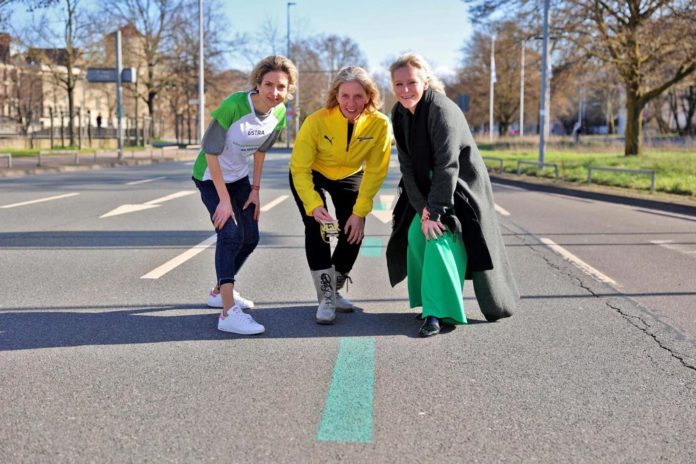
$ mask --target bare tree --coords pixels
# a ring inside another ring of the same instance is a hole
[[[127,89],[135,99],[141,99],[147,106],[151,122],[150,130],[152,135],[156,113],[156,100],[158,95],[168,83],[169,74],[164,64],[173,50],[174,30],[182,26],[183,17],[178,13],[184,8],[185,0],[105,0],[102,4],[102,9],[111,12],[108,16],[98,13],[94,14],[92,23],[96,30],[113,30],[115,24],[122,28],[126,27],[129,32],[130,40],[124,40],[124,64],[135,68],[138,76],[138,84]],[[111,38],[107,47],[113,51],[113,38]],[[113,62],[113,54],[109,53]]]
[[[593,57],[613,66],[622,80],[626,96],[627,123],[626,128],[625,155],[637,155],[641,152],[643,111],[647,104],[696,70],[696,41],[685,39],[696,36],[696,5],[691,0],[632,0],[618,1],[596,0],[558,0],[553,2],[554,27],[552,34],[559,39],[560,43],[581,52],[587,57]],[[472,14],[478,18],[488,17],[495,12],[516,17],[533,30],[539,31],[539,0],[462,0],[470,5]]]
[[[199,53],[198,30],[186,23],[185,18],[197,17],[197,1],[189,1],[183,5],[181,9],[177,11],[174,21],[178,26],[172,30],[172,47],[166,58],[165,66],[168,76],[165,82],[164,94],[169,103],[174,119],[178,115],[184,115],[187,126],[187,138],[194,139],[195,135],[191,129],[197,127],[193,122],[198,110],[198,105],[194,102],[198,97],[198,67]],[[221,37],[220,32],[226,30],[220,15],[212,14],[221,7],[215,3],[208,1],[204,11],[205,52],[204,61],[205,66],[206,86],[210,77],[216,75],[222,66],[223,51],[228,43]]]
[[[302,114],[300,115],[302,120],[309,114],[323,106],[328,87],[336,72],[342,68],[349,65],[367,67],[367,60],[357,44],[351,38],[332,35],[319,35],[294,42],[292,48],[292,55],[298,67],[300,75]]]
[[[538,59],[538,55],[525,40],[521,30],[513,22],[505,22],[496,26],[496,47],[495,51],[496,73],[494,108],[494,118],[499,124],[500,135],[507,133],[510,126],[519,119],[520,93],[521,48],[525,46],[525,108],[532,108],[534,102],[538,102],[538,91],[539,73],[534,64]],[[470,99],[470,107],[467,118],[474,127],[488,123],[489,106],[490,56],[492,39],[490,33],[476,32],[468,46],[462,49],[463,55],[462,66],[450,87],[454,93],[468,95]]]
[[[71,146],[75,145],[75,132],[74,128],[75,108],[75,88],[81,76],[77,65],[83,64],[80,49],[78,45],[83,39],[84,28],[82,22],[82,15],[79,6],[79,0],[61,0],[62,8],[58,9],[59,20],[62,31],[53,33],[51,28],[44,27],[35,33],[42,33],[50,37],[49,41],[56,45],[61,45],[61,47],[49,48],[30,48],[28,54],[30,60],[46,67],[49,71],[56,85],[65,90],[68,102],[68,130],[69,142]],[[35,37],[35,43],[40,42]]]
[[[26,5],[29,10],[32,11],[35,9],[38,9],[48,7],[56,4],[61,0],[0,0],[0,9],[11,4],[22,4]]]

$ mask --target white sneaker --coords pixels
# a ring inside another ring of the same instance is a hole
[[[265,331],[265,327],[254,320],[250,315],[245,313],[236,305],[228,310],[228,316],[225,317],[221,311],[218,322],[218,330],[228,332],[245,335],[261,334]]]
[[[241,310],[254,308],[254,302],[241,296],[236,290],[233,290],[233,296],[236,304]],[[222,300],[221,293],[215,293],[214,287],[210,292],[208,298],[208,306],[215,308],[223,308],[224,306]]]

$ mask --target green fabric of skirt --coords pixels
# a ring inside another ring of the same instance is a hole
[[[423,317],[434,316],[449,324],[466,324],[467,320],[465,315],[463,303],[463,291],[465,280],[467,260],[467,256],[462,239],[449,231],[437,239],[426,240],[421,229],[421,216],[417,213],[409,227],[408,236],[407,263],[407,275],[409,302],[411,308],[422,306]]]

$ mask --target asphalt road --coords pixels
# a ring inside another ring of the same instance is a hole
[[[523,299],[513,318],[487,324],[467,284],[464,303],[471,323],[430,339],[417,338],[416,310],[408,310],[406,286],[389,287],[383,251],[389,232],[389,209],[399,175],[395,165],[380,194],[377,214],[367,219],[367,237],[347,294],[360,308],[355,314],[340,315],[334,327],[314,324],[315,297],[304,256],[301,221],[287,186],[287,153],[268,155],[261,192],[263,204],[275,205],[261,215],[261,243],[238,278],[238,290],[258,303],[253,316],[268,328],[264,336],[244,337],[216,331],[217,311],[205,307],[207,291],[214,280],[212,228],[190,178],[190,161],[0,180],[0,392],[4,401],[0,421],[0,462],[696,462],[696,327],[694,320],[696,219],[691,216],[566,197],[496,185],[494,189],[508,251]]]

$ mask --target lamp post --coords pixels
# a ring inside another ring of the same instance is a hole
[[[526,42],[523,38],[522,42],[521,57],[521,63],[520,70],[521,68],[520,81],[520,95],[519,118],[519,132],[520,138],[524,138],[524,93],[525,71],[525,52]]]
[[[199,69],[198,92],[199,96],[198,101],[199,130],[198,132],[199,143],[202,145],[204,130],[205,95],[204,94],[204,37],[203,14],[203,0],[199,0],[198,4],[199,8]]]
[[[290,7],[297,4],[294,2],[287,2],[287,11],[286,18],[287,22],[286,37],[286,55],[289,59],[291,56],[290,28]],[[286,148],[290,149],[290,124],[288,123],[286,117]],[[291,114],[291,102],[287,100],[286,105],[286,114]],[[295,114],[294,117],[298,117]]]
[[[490,87],[489,110],[489,142],[492,143],[494,139],[493,133],[494,117],[494,86],[496,81],[495,58],[494,56],[495,52],[495,35],[496,34],[492,35],[491,44],[490,69]]]
[[[539,121],[540,125],[539,158],[539,163],[544,163],[546,129],[547,121],[547,102],[546,102],[548,82],[548,44],[549,38],[548,34],[549,12],[549,0],[544,0],[543,33],[542,60],[542,75],[540,99]]]
[[[122,101],[122,81],[121,77],[122,69],[122,40],[121,31],[119,28],[116,32],[116,84],[117,90],[116,94],[117,98],[117,154],[118,160],[123,160],[123,127],[122,120],[123,116]]]

